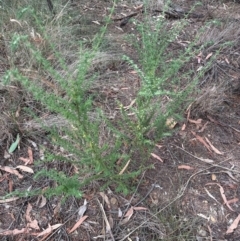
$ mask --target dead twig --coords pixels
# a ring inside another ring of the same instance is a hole
[[[106,232],[109,233],[112,239],[112,241],[115,241],[114,237],[111,230],[111,227],[108,220],[105,212],[103,206],[97,198],[97,200],[98,202],[103,215],[104,220],[106,224]]]

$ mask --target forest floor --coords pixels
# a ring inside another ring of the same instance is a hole
[[[205,49],[191,60],[190,67],[196,70],[207,62],[223,42],[232,41],[232,45],[224,46],[199,83],[199,91],[197,96],[193,96],[194,100],[185,113],[183,120],[177,124],[172,136],[165,138],[157,144],[149,163],[155,167],[146,171],[135,180],[136,190],[127,196],[110,189],[101,193],[99,183],[93,183],[87,187],[81,199],[70,198],[63,204],[61,197],[55,197],[48,200],[43,196],[0,200],[0,240],[149,240],[166,240],[229,241],[240,240],[240,175],[240,4],[232,1],[211,1],[203,0],[193,11],[202,17],[189,17],[187,26],[169,50],[174,52],[177,48],[183,48],[187,42],[192,40],[198,31],[210,21],[218,22],[217,26],[205,27],[198,44],[211,40],[213,44]],[[39,182],[33,179],[32,174],[20,169],[17,174],[7,168],[25,165],[23,160],[38,160],[44,153],[43,146],[52,146],[47,134],[42,131],[34,120],[21,111],[26,106],[36,111],[44,121],[50,121],[51,114],[43,110],[18,84],[5,86],[0,84],[0,154],[1,158],[0,175],[0,197],[14,190],[24,191],[31,187],[43,189],[49,185],[49,180]],[[113,103],[119,102],[126,106],[130,105],[133,101],[140,83],[139,77],[133,69],[119,57],[124,53],[137,62],[138,54],[126,37],[130,34],[138,34],[136,30],[136,21],[140,22],[145,20],[141,11],[141,2],[125,1],[117,2],[112,22],[108,26],[104,48],[105,54],[94,62],[94,69],[101,73],[92,89],[96,94],[95,105],[104,107],[113,118],[117,109]],[[68,11],[80,18],[74,18],[71,24],[76,25],[76,36],[83,39],[99,31],[111,5],[111,1],[90,0],[92,1],[75,1],[73,5],[67,4]],[[8,68],[6,43],[1,39],[1,77]],[[17,133],[22,134],[19,148],[11,156],[7,152]],[[157,4],[152,4],[147,14],[154,19],[163,14],[157,11]],[[194,5],[195,0],[173,1],[184,9]],[[86,209],[82,222],[75,230],[71,230],[79,218],[79,209]],[[180,20],[168,14],[169,28]],[[50,88],[55,88],[53,83],[45,79],[40,79]],[[136,13],[124,26],[124,16]],[[71,172],[71,167],[66,165],[64,171]],[[61,152],[61,148],[53,147],[55,151]],[[28,166],[35,172],[33,164]],[[63,37],[61,41],[66,41],[68,36]],[[69,70],[73,64],[69,62]]]

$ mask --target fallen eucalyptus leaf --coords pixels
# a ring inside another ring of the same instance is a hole
[[[8,151],[10,154],[14,152],[18,145],[20,140],[20,137],[18,133],[17,136],[16,141],[12,143]]]

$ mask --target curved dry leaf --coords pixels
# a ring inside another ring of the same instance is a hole
[[[139,10],[143,8],[143,4],[138,5],[140,6],[134,7],[135,10]]]
[[[132,217],[134,209],[133,211],[133,207],[131,207],[127,212],[124,217],[126,217],[122,219],[119,224],[122,225],[126,224],[130,219]]]
[[[41,208],[45,206],[47,201],[47,200],[42,194],[41,197],[41,204],[40,202],[39,208]]]
[[[160,149],[164,146],[157,144],[154,145]]]
[[[18,165],[16,168],[20,169],[25,172],[32,173],[34,173],[33,169],[29,167],[22,165]]]
[[[99,192],[99,193],[105,202],[106,202],[108,209],[111,209],[111,207],[109,199],[107,195],[103,192]]]
[[[84,203],[82,206],[80,206],[78,213],[78,219],[82,218],[87,209],[87,202],[85,198]]]
[[[147,208],[143,207],[131,207],[124,216],[125,218],[121,220],[122,221],[118,224],[122,225],[126,224],[130,219],[132,216],[134,212],[134,210],[136,211],[147,210]]]
[[[133,210],[134,212],[133,207],[131,207],[124,216],[124,217],[128,217],[128,221],[130,219],[133,214]]]
[[[209,152],[213,152],[212,151],[210,147],[203,138],[195,133],[196,132],[191,131],[194,136],[195,136],[197,140],[203,144],[209,151]]]
[[[68,231],[69,234],[76,230],[84,221],[87,217],[88,219],[88,216],[83,216],[83,217],[79,219],[75,225],[74,225],[70,231]]]
[[[234,198],[232,199],[227,201],[228,203],[229,204],[238,202],[240,200],[238,198]]]
[[[202,119],[192,120],[194,119],[188,119],[188,120],[190,123],[195,124],[201,126],[202,124]]]
[[[181,128],[181,131],[184,131],[186,128],[186,124],[184,123]]]
[[[225,205],[226,203],[226,205],[230,210],[234,212],[234,211],[229,204],[227,199],[224,193],[224,191],[223,187],[219,184],[216,185],[218,185],[220,189],[220,193],[224,202]]]
[[[8,172],[17,176],[21,179],[22,178],[24,177],[16,170],[10,167],[6,166],[2,167],[1,165],[0,168],[0,169],[4,171]]]
[[[98,25],[102,25],[97,21],[91,21],[94,23]]]
[[[37,237],[43,236],[49,234],[54,230],[60,227],[61,226],[63,225],[61,224],[56,224],[52,226],[50,224],[47,229],[46,229],[42,232],[37,235]]]
[[[151,153],[151,156],[155,158],[161,162],[163,162],[163,160],[157,155],[153,153]]]
[[[143,207],[133,207],[133,208],[135,211],[148,210],[147,208]]]
[[[23,161],[25,164],[26,166],[28,164],[30,160],[28,159],[30,158],[27,158],[19,157],[19,160]]]
[[[52,226],[48,224],[48,228],[43,231],[36,236],[38,237],[43,236],[51,233],[53,229],[52,230]]]
[[[20,198],[18,197],[12,197],[12,198],[1,200],[0,201],[0,205],[2,203],[6,203],[18,200]]]
[[[10,22],[17,22],[15,23],[19,24],[20,27],[22,27],[21,23],[17,20],[15,19],[10,19]]]
[[[240,220],[240,213],[235,220],[233,222],[228,229],[227,228],[226,234],[229,234],[233,232],[237,227]]]
[[[30,160],[28,164],[33,164],[33,153],[31,147],[28,147],[28,151],[29,159]]]
[[[214,163],[214,161],[210,159],[204,158],[197,158],[200,160],[207,163]]]
[[[134,104],[135,104],[136,100],[135,98],[134,100],[132,100],[130,104],[128,106],[122,107],[126,110],[130,109]]]
[[[63,225],[61,224],[56,224],[52,226],[53,231],[54,230],[60,227],[61,226]]]
[[[194,120],[189,118],[188,121],[193,124],[195,124],[197,129],[199,130],[203,125],[202,124],[202,119]]]
[[[179,168],[178,169],[192,170],[195,169],[193,167],[186,165],[181,165],[177,167]]]
[[[127,217],[125,218],[124,218],[120,221],[119,225],[123,225],[127,223],[129,220],[129,218]]]
[[[33,153],[31,147],[28,147],[28,158],[25,158],[21,157],[18,159],[22,161],[25,162],[25,165],[32,164],[33,164]]]
[[[209,59],[213,54],[212,52],[210,53],[206,56],[205,60]]]
[[[29,230],[26,228],[22,228],[21,230],[17,229],[12,230],[8,230],[0,232],[0,235],[7,236],[8,235],[12,235],[12,236],[24,233],[25,234],[29,233]]]
[[[216,154],[223,155],[223,153],[219,151],[216,147],[213,146],[207,137],[205,137],[205,138],[207,142],[211,148]]]

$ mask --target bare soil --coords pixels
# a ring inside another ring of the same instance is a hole
[[[233,231],[228,233],[227,230],[240,213],[240,159],[240,27],[240,4],[236,1],[212,1],[202,0],[194,11],[202,17],[189,17],[188,24],[182,34],[169,51],[174,51],[193,39],[197,32],[209,21],[214,20],[220,24],[207,27],[199,39],[199,45],[210,39],[214,42],[189,63],[195,70],[207,61],[209,54],[214,53],[223,42],[233,40],[233,45],[223,47],[199,83],[199,91],[191,105],[185,112],[183,120],[177,124],[171,137],[162,139],[153,152],[164,161],[162,162],[151,156],[148,162],[155,168],[145,171],[135,182],[136,190],[127,196],[117,193],[111,188],[104,192],[100,192],[101,184],[95,182],[86,188],[82,199],[69,198],[64,204],[60,196],[46,200],[43,196],[19,198],[11,201],[0,201],[0,240],[147,240],[202,240],[235,241],[240,240],[240,226],[236,225]],[[52,146],[47,135],[32,118],[21,110],[25,107],[31,107],[44,121],[55,122],[47,112],[24,91],[19,84],[8,86],[0,85],[0,153],[1,159],[0,184],[0,197],[14,190],[41,189],[55,184],[43,179],[34,181],[32,174],[18,170],[25,177],[21,178],[5,171],[2,167],[24,165],[19,157],[28,157],[28,148],[32,148],[34,161],[41,158],[43,148]],[[131,103],[139,87],[140,79],[129,65],[121,59],[122,52],[138,62],[138,54],[126,37],[129,34],[137,34],[135,21],[144,21],[144,14],[139,10],[142,3],[138,1],[118,1],[112,22],[108,27],[105,43],[102,50],[106,54],[96,58],[92,69],[101,73],[91,91],[96,93],[95,105],[103,106],[109,116],[116,116],[116,99],[126,106]],[[97,33],[111,7],[111,1],[74,1],[68,10],[73,17],[71,24],[75,25],[74,37],[84,39],[91,33]],[[9,68],[6,41],[0,39],[0,70],[2,74]],[[88,201],[86,211],[87,219],[72,233],[68,232],[77,221],[79,209],[84,203],[84,198]],[[6,152],[18,133],[22,136],[20,147],[9,157]],[[160,15],[157,4],[155,2],[147,8],[149,17],[154,19]],[[73,168],[69,163],[60,167],[50,164],[44,168],[56,167],[71,175]],[[182,1],[173,1],[184,9],[189,9],[196,1],[190,0]],[[36,235],[54,224],[62,224],[61,226],[40,237]],[[170,28],[179,18],[168,14],[166,17]],[[137,12],[124,26],[124,16]],[[39,229],[29,226],[32,220],[37,220]],[[49,88],[55,88],[49,81],[45,82]],[[57,147],[53,147],[53,151],[62,151]],[[64,121],[59,120],[59,125],[64,125]],[[69,68],[73,67],[69,61]],[[106,228],[110,224],[110,231]],[[133,211],[132,217],[129,210]]]

